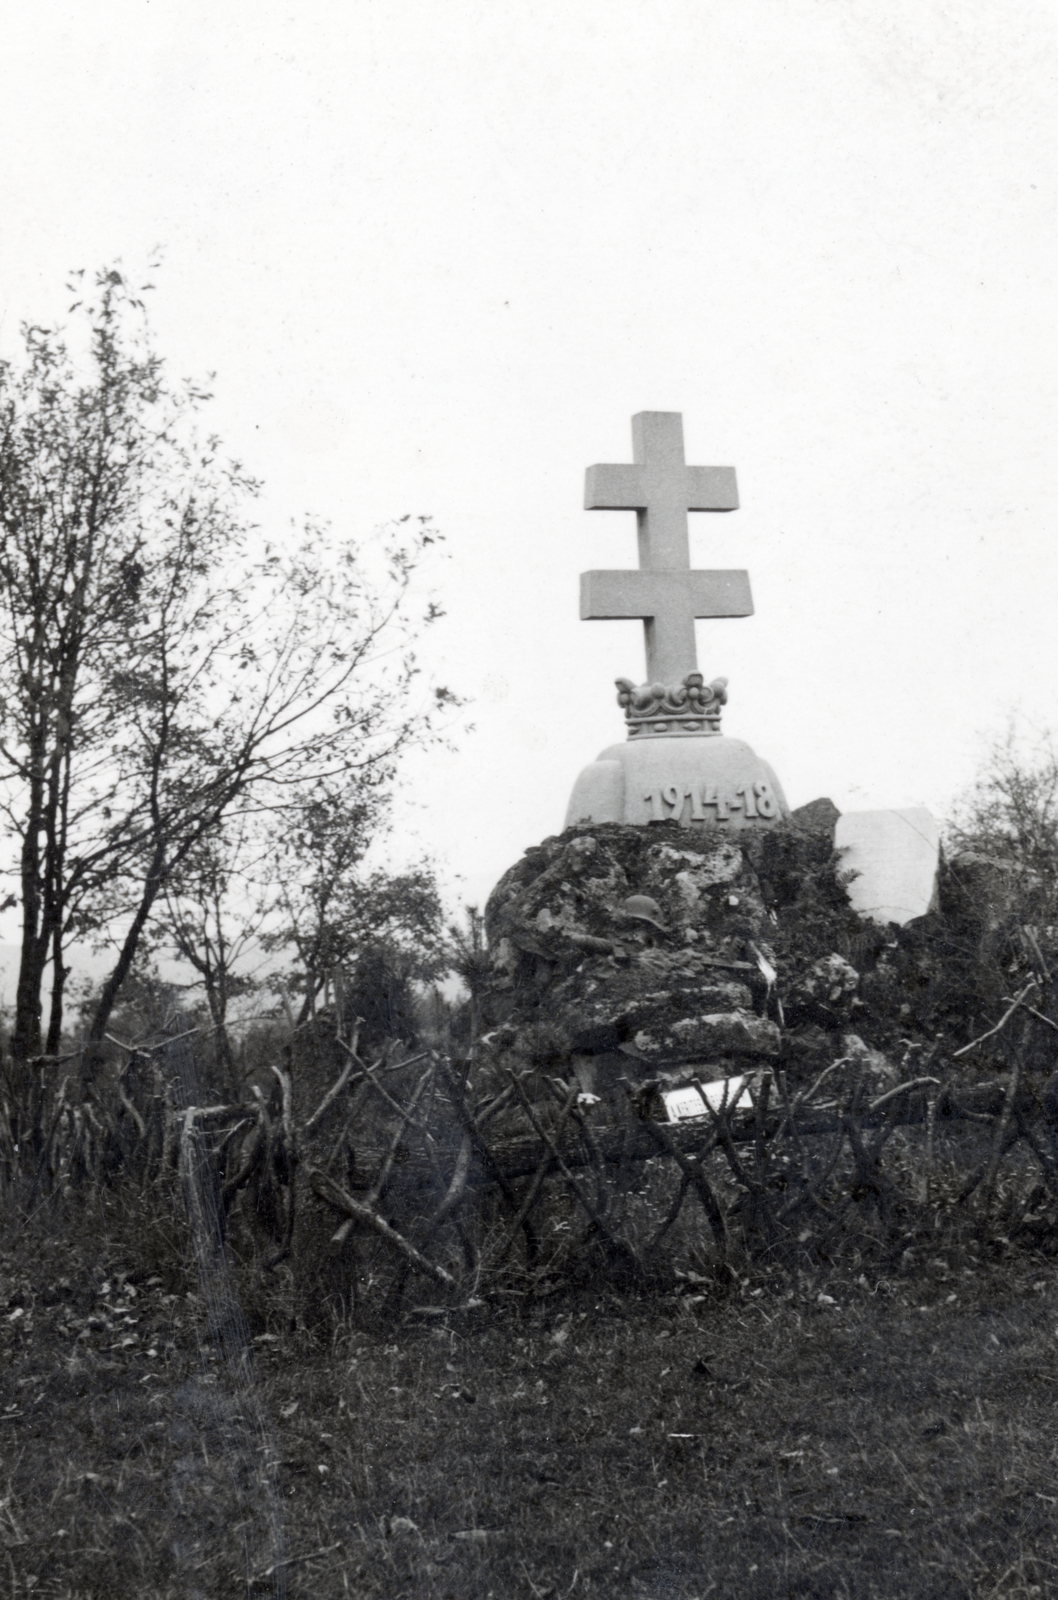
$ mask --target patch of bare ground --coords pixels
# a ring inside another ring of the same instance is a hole
[[[86,1228],[77,1242],[23,1229],[0,1258],[0,1582],[11,1597],[174,1597],[278,1594],[364,1600],[537,1600],[573,1596],[771,1600],[818,1597],[997,1600],[1058,1594],[1058,1295],[1053,1264],[1025,1251],[988,1259],[934,1255],[893,1278],[760,1275],[725,1289],[636,1297],[586,1291],[526,1303],[512,1296],[457,1312],[413,1305],[398,1325],[368,1332],[337,1324],[322,1345],[301,1331],[250,1332],[250,1357],[210,1333],[206,1309],[177,1269],[135,1272]]]

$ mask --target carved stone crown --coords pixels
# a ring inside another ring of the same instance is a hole
[[[618,702],[624,709],[629,738],[688,735],[719,735],[721,708],[727,701],[727,678],[718,678],[706,686],[702,674],[695,672],[687,675],[678,685],[648,684],[636,686],[626,678],[617,678]]]

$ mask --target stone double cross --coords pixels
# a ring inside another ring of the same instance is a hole
[[[738,508],[736,475],[733,467],[687,466],[685,459],[681,413],[641,412],[633,416],[633,464],[592,466],[586,470],[585,509],[635,509],[638,516],[639,570],[598,570],[582,574],[580,616],[585,620],[642,618],[645,626],[648,682],[675,685],[697,669],[695,619],[752,615],[754,609],[746,570],[692,570],[690,564],[687,511],[730,511]]]

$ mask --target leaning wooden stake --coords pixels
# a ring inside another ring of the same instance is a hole
[[[431,1063],[422,1074],[409,1102],[402,1112],[397,1126],[370,1190],[365,1199],[364,1203],[368,1209],[373,1209],[384,1191],[398,1150],[407,1128],[414,1120],[414,1114],[426,1085],[435,1070]],[[354,1218],[350,1215],[346,1222],[341,1225],[330,1242],[335,1247],[342,1245],[352,1228]]]
[[[600,1237],[604,1239],[616,1253],[624,1257],[637,1273],[643,1271],[632,1245],[614,1234],[596,1208],[586,1196],[571,1171],[554,1140],[539,1120],[523,1088],[511,1072],[511,1080],[516,1084],[518,1095],[534,1130],[548,1148],[574,1197],[583,1208]],[[570,1091],[575,1102],[579,1087],[575,1081]]]
[[[723,1212],[709,1182],[698,1161],[684,1154],[664,1126],[644,1117],[644,1124],[657,1146],[674,1160],[682,1174],[685,1182],[693,1185],[714,1236],[718,1265],[723,1266],[726,1260],[728,1242],[726,1224]]]
[[[693,1185],[690,1177],[685,1173],[681,1173],[679,1183],[675,1194],[668,1210],[660,1225],[650,1239],[648,1248],[653,1249],[658,1246],[666,1234],[676,1221],[682,1209],[686,1197]]]
[[[334,1180],[316,1169],[309,1172],[312,1188],[319,1198],[350,1219],[362,1223],[377,1233],[419,1270],[447,1287],[456,1287],[456,1280],[452,1275],[426,1257],[375,1211],[355,1199]]]
[[[469,1131],[464,1129],[456,1161],[448,1187],[441,1201],[429,1219],[426,1226],[426,1237],[430,1236],[451,1213],[455,1211],[462,1202],[465,1196],[473,1158],[473,1140]]]
[[[286,1191],[283,1222],[283,1231],[278,1250],[268,1257],[264,1268],[269,1272],[290,1255],[294,1231],[297,1187],[296,1178],[299,1155],[292,1114],[292,1091],[289,1076],[272,1062],[270,1069],[278,1081],[281,1095],[281,1109],[280,1132],[278,1144],[282,1151],[286,1172]]]
[[[516,1092],[511,1085],[489,1102],[475,1117],[466,1105],[459,1085],[446,1060],[442,1057],[440,1063],[452,1093],[452,1104],[496,1184],[510,1213],[515,1214],[520,1210],[516,1193],[500,1165],[497,1156],[484,1138],[482,1130],[486,1120],[498,1112]],[[531,1264],[536,1258],[538,1247],[527,1212],[520,1225],[525,1232],[527,1257]]]
[[[1006,1151],[1010,1125],[1021,1082],[1023,1053],[1031,1034],[1033,1023],[1026,1021],[1018,1046],[1015,1048],[1013,1068],[1009,1078],[993,1143],[980,1192],[981,1226],[987,1228],[989,1212],[993,1201],[995,1182],[1000,1162]]]
[[[415,1112],[427,1085],[435,1072],[432,1062],[421,1075],[393,1133],[388,1149],[366,1199],[366,1205],[372,1208],[383,1194],[399,1148],[409,1124],[415,1122]]]
[[[524,1225],[537,1202],[547,1175],[555,1160],[553,1146],[545,1144],[544,1154],[497,1254],[490,1263],[490,1267],[498,1267],[506,1258],[519,1231]],[[575,1082],[570,1089],[560,1111],[555,1130],[560,1132],[572,1111],[579,1089]]]

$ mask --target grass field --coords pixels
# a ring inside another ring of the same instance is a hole
[[[720,1293],[701,1286],[648,1299],[586,1292],[524,1304],[513,1298],[449,1313],[422,1306],[388,1329],[256,1334],[248,1361],[203,1338],[204,1305],[175,1269],[131,1278],[104,1229],[79,1228],[77,1238],[9,1236],[0,1266],[0,1591],[15,1596],[233,1596],[240,1593],[397,1600],[538,1600],[570,1596],[778,1600],[782,1597],[919,1597],[937,1600],[1058,1594],[1058,1297],[1052,1263],[1022,1252],[976,1263],[933,1256],[891,1280],[757,1278]]]

